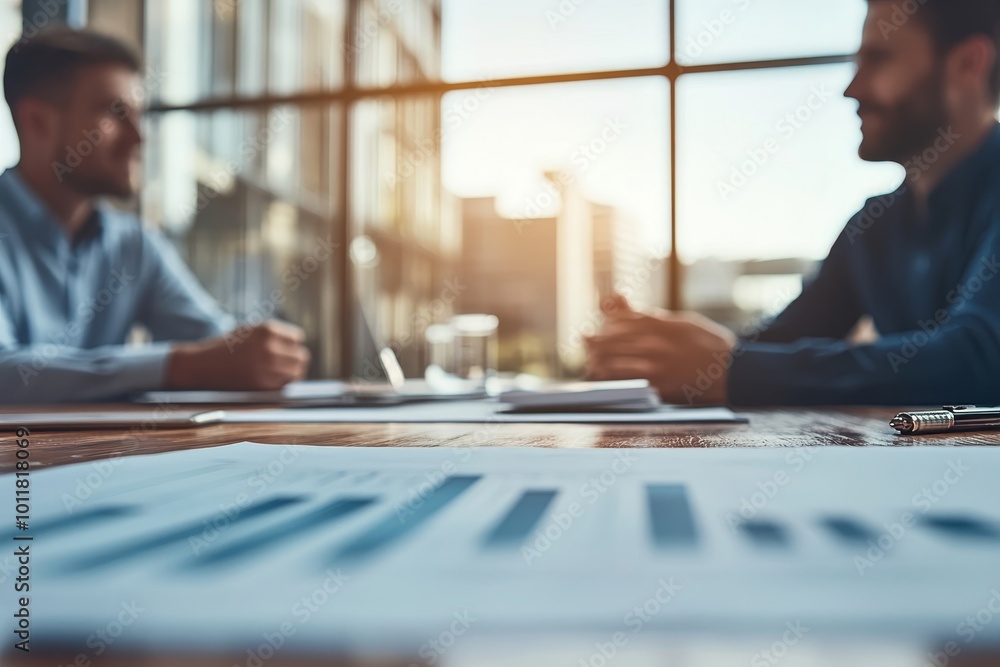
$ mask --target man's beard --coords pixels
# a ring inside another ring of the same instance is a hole
[[[890,161],[903,164],[925,150],[949,124],[944,102],[944,77],[941,68],[937,68],[915,85],[910,93],[891,107],[866,104],[859,110],[878,114],[883,122],[881,136],[872,136],[871,131],[865,135],[858,153],[862,159],[875,162]]]
[[[82,167],[69,172],[64,178],[68,186],[80,194],[90,197],[98,197],[107,196],[124,199],[128,199],[136,193],[130,179],[126,182],[120,182],[114,178],[90,172],[86,168]]]

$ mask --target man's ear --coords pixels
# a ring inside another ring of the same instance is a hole
[[[44,144],[52,140],[56,135],[58,121],[57,117],[58,113],[54,106],[40,99],[28,97],[19,101],[13,111],[13,115],[21,140],[31,144]]]
[[[986,96],[992,99],[992,76],[998,55],[996,46],[992,39],[984,35],[975,35],[965,40],[956,46],[948,56],[948,68],[949,78],[966,91],[982,89]]]

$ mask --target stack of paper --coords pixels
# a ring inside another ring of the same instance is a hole
[[[499,398],[500,402],[507,404],[515,411],[569,412],[576,411],[604,412],[615,411],[648,411],[655,410],[661,405],[656,392],[645,379],[613,382],[584,382],[553,384],[534,391],[517,390],[502,393]]]

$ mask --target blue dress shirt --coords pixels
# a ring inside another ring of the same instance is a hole
[[[1000,191],[1000,125],[975,152],[954,169],[931,193],[925,211],[918,211],[907,185],[890,194],[872,198],[844,229],[813,280],[783,313],[758,332],[751,332],[736,349],[729,380],[730,401],[736,404],[878,404],[885,405],[1000,404]],[[843,339],[861,318],[870,315],[880,336],[879,341],[855,346]],[[911,167],[910,177],[920,177],[920,164]]]
[[[191,341],[219,335],[233,328],[234,323],[208,296],[165,238],[143,227],[137,218],[100,206],[73,241],[13,169],[0,174],[0,403],[38,403],[106,400],[137,391],[162,389],[171,341]],[[144,346],[125,346],[126,339],[135,324],[144,325],[155,342]]]

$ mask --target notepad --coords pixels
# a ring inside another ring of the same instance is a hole
[[[630,380],[626,381],[558,383],[549,385],[537,390],[515,390],[502,393],[499,397],[500,402],[508,405],[511,411],[569,412],[602,410],[607,411],[650,411],[658,409],[661,404],[655,391],[646,380]]]

